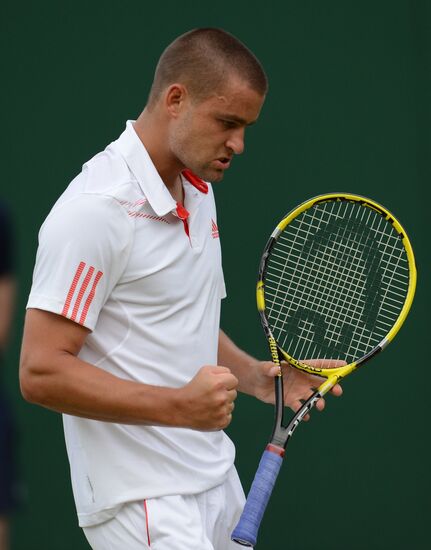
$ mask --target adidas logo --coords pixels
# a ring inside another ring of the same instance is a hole
[[[211,220],[212,224],[212,236],[214,239],[219,238],[219,230],[217,225],[213,219]]]

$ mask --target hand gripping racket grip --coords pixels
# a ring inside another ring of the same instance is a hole
[[[236,527],[232,533],[231,539],[241,545],[250,547],[255,545],[259,528],[283,460],[284,449],[278,447],[268,446],[264,452],[261,459],[245,504],[244,510]],[[273,450],[267,450],[272,447]]]

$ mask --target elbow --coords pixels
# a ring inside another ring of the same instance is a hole
[[[19,378],[21,394],[25,400],[31,403],[38,403],[38,398],[39,392],[37,388],[38,385],[36,379],[28,368],[23,368],[21,364],[20,369],[20,374]]]
[[[21,357],[19,373],[19,380],[21,393],[24,399],[29,402],[35,404],[44,405],[46,398],[46,390],[44,382],[45,376],[41,368],[39,367],[27,357]]]

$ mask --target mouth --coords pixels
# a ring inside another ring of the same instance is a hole
[[[221,157],[217,159],[214,162],[218,168],[225,169],[229,168],[232,159],[230,158],[232,157]]]

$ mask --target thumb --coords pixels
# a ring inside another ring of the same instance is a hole
[[[265,376],[272,377],[272,378],[280,374],[280,368],[272,362],[266,361],[265,362],[261,362],[261,370]]]
[[[222,366],[220,366],[216,365],[218,366],[213,366],[211,372],[214,374],[221,374],[230,373],[231,371],[228,367]]]

